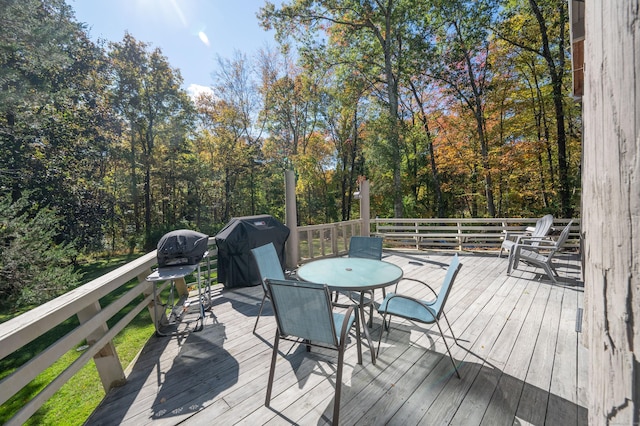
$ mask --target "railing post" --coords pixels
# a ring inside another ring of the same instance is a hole
[[[286,256],[286,267],[290,269],[294,269],[296,268],[300,258],[299,253],[299,237],[297,227],[296,196],[295,193],[295,173],[291,170],[285,170],[285,224],[290,230],[290,234],[287,243],[285,244]]]
[[[112,387],[122,386],[126,381],[124,371],[116,352],[114,344],[110,340],[94,357],[94,361],[104,389],[107,393]],[[97,301],[78,312],[77,316],[81,324],[85,323],[100,313],[101,307],[98,301]],[[87,345],[92,345],[109,331],[107,324],[104,323],[86,337]]]
[[[307,230],[306,232],[307,250],[307,257],[311,259],[314,257],[313,242],[313,234],[311,230]]]
[[[369,181],[365,179],[360,182],[359,199],[360,197],[360,208],[361,230],[360,234],[364,236],[370,236],[370,194]]]

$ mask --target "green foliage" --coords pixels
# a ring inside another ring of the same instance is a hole
[[[35,0],[19,1],[2,0],[0,10],[0,22],[3,30],[0,34],[0,78],[1,84],[0,95],[0,192],[10,194],[15,201],[23,191],[28,191],[33,204],[54,208],[60,216],[60,225],[56,240],[76,244],[79,249],[95,250],[101,246],[102,230],[100,224],[104,213],[100,179],[106,151],[106,138],[111,128],[109,112],[104,106],[104,64],[101,51],[89,41],[80,24],[74,22],[69,6],[59,0],[44,2]]]
[[[370,0],[295,0],[265,5],[259,17],[266,28],[276,28],[283,52],[261,51],[254,62],[240,52],[232,59],[219,58],[219,70],[213,75],[213,94],[192,101],[181,88],[182,78],[160,51],[126,33],[122,41],[95,45],[63,0],[0,0],[0,306],[5,310],[50,299],[77,285],[80,274],[72,266],[78,253],[121,253],[154,248],[159,237],[171,229],[191,228],[213,235],[232,217],[267,213],[284,220],[284,170],[294,168],[297,178],[298,216],[300,225],[350,219],[357,215],[358,203],[352,198],[360,179],[370,179],[372,216],[529,216],[570,214],[580,202],[580,106],[572,102],[564,77],[568,75],[566,2],[554,0],[504,1],[391,0],[384,4]],[[89,407],[76,417],[68,413],[65,400],[94,390],[96,371],[90,366],[37,414],[31,423],[81,423]],[[70,354],[12,402],[17,406],[75,356]],[[151,334],[150,319],[144,318],[122,341],[145,340]],[[39,348],[29,347],[16,356],[16,362],[26,362]],[[293,61],[288,43],[295,43],[298,61]],[[122,358],[131,359],[137,350],[129,347]],[[5,363],[3,375],[13,367]]]
[[[283,169],[294,168],[298,176],[300,224],[349,219],[358,207],[352,196],[361,178],[367,177],[372,183],[372,214],[382,216],[520,215],[524,212],[566,211],[566,193],[569,188],[573,207],[579,203],[580,108],[564,97],[562,120],[559,124],[556,84],[569,68],[563,43],[567,21],[558,2],[543,0],[528,3],[492,0],[478,2],[393,0],[384,7],[373,1],[292,1],[266,6],[259,15],[265,28],[274,28],[283,42],[296,44],[297,62],[283,44],[281,52],[261,50],[254,61],[243,53],[220,60],[212,85],[214,95],[191,102],[181,88],[182,78],[160,51],[128,34],[120,41],[95,45],[64,2],[1,0],[0,19],[2,23],[0,69],[0,192],[16,199],[27,189],[33,204],[57,211],[60,219],[54,241],[72,243],[84,254],[108,249],[112,253],[152,248],[163,233],[181,226],[215,234],[231,217],[267,213],[284,219]],[[542,39],[534,4],[547,23],[548,47],[556,69],[554,82]],[[563,125],[567,129],[564,145],[560,143]]]
[[[41,303],[64,293],[78,284],[79,278],[71,261],[76,253],[73,247],[67,244],[58,244],[54,241],[59,223],[59,219],[52,210],[30,205],[28,198],[24,197],[13,203],[8,195],[0,198],[0,306],[6,307],[16,305],[20,306]]]
[[[129,206],[134,212],[135,233],[139,233],[142,225],[144,236],[143,249],[148,250],[153,248],[156,242],[152,237],[154,228],[160,220],[155,220],[158,214],[153,202],[154,198],[162,196],[152,176],[156,171],[175,166],[174,157],[163,158],[157,155],[158,148],[164,145],[171,153],[177,144],[185,143],[192,118],[193,107],[185,92],[179,87],[182,81],[179,71],[172,69],[167,59],[158,48],[150,51],[147,44],[138,41],[126,32],[122,43],[112,43],[109,55],[112,70],[115,76],[110,92],[110,102],[119,114],[124,126],[128,131],[128,149],[121,151],[129,167],[128,185],[130,189]]]

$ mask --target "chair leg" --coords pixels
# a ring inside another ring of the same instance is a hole
[[[373,325],[373,310],[374,304],[375,290],[371,290],[371,297],[370,302],[371,300],[370,309],[370,315],[368,323],[370,329]],[[382,288],[382,295],[383,299],[386,298],[386,292],[385,288]]]
[[[519,259],[519,253],[516,247],[509,252],[509,259],[508,270],[507,274],[510,275],[511,272],[517,269],[520,260]]]
[[[378,343],[376,353],[376,358],[377,358],[379,354],[379,350],[381,345],[381,341],[382,335],[383,334],[386,322],[386,316],[384,313],[382,316],[382,326],[380,331]],[[388,332],[388,327],[387,329],[387,334]]]
[[[512,269],[515,270],[519,264],[520,260],[520,250],[519,246],[517,246],[513,248],[513,252]]]
[[[454,340],[454,343],[458,346],[460,346],[457,341],[457,339],[454,334],[453,330],[448,320],[447,316],[446,316],[443,311],[443,317],[444,317],[448,327],[451,333]]]
[[[374,297],[375,293],[374,290],[371,290],[370,295],[370,314],[369,319],[367,323],[367,325],[370,329],[373,325],[373,315]]]
[[[460,379],[461,377],[451,354],[450,349],[443,332],[440,326],[438,321],[436,321],[436,324],[439,330],[444,342],[451,361],[451,362],[458,377]]]
[[[550,279],[554,284],[557,284],[558,282],[554,273],[554,272],[551,267],[546,263],[541,264],[541,265]]]
[[[387,322],[386,318],[386,314],[382,314],[382,326],[380,331],[378,345],[377,344],[376,358],[378,357],[379,351],[381,345],[381,341],[382,335],[385,329],[386,329],[387,335],[388,336],[390,330],[391,316],[390,314]]]
[[[510,275],[514,265],[513,264],[513,253],[511,252],[509,252],[508,257],[508,262],[507,275]]]
[[[269,407],[270,403],[273,382],[274,378],[275,368],[278,350],[279,339],[279,335],[276,330],[276,336],[274,340],[272,358],[269,375],[268,382],[265,404],[266,407]]]
[[[355,311],[355,319],[356,335],[356,339],[358,355],[358,364],[362,365],[362,349],[361,338],[360,319],[359,312]]]
[[[266,298],[266,293],[264,293],[263,296],[260,308],[254,325],[253,332],[255,334],[257,328],[258,322],[262,313],[264,306],[264,305]]]
[[[345,342],[341,342],[338,355],[338,363],[336,379],[336,386],[334,402],[333,418],[332,423],[334,425],[339,425],[339,414],[341,394],[341,390],[343,369],[343,363],[345,346]]]

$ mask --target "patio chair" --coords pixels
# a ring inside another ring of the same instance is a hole
[[[349,331],[355,323],[358,355],[358,364],[362,364],[362,355],[359,317],[356,304],[348,306],[345,312],[335,312],[327,285],[299,281],[266,279],[266,283],[271,299],[277,323],[277,329],[274,342],[266,396],[265,406],[269,407],[270,403],[279,342],[282,339],[306,344],[308,352],[312,346],[336,350],[338,354],[333,415],[333,424],[338,426],[344,354]]]
[[[259,247],[251,249],[252,254],[258,267],[263,291],[263,296],[258,314],[254,326],[253,332],[256,333],[257,325],[264,308],[265,300],[269,298],[265,280],[268,278],[284,280],[286,278],[274,245],[272,242]]]
[[[553,264],[553,256],[562,249],[568,238],[571,226],[573,221],[570,221],[565,227],[556,241],[547,239],[533,238],[526,238],[521,240],[513,249],[513,269],[517,269],[518,263],[521,261],[529,265],[542,268],[553,283],[558,283],[556,277],[559,276]]]
[[[509,253],[507,273],[509,274],[513,266],[513,247],[520,242],[522,238],[542,239],[547,236],[550,231],[553,224],[553,216],[550,213],[537,220],[535,227],[527,227],[525,231],[506,231],[505,234],[504,240],[501,245],[501,248],[498,256],[501,257],[504,250],[508,251]]]
[[[382,258],[383,238],[378,237],[358,236],[352,236],[350,239],[348,257],[361,258],[365,258],[377,260],[381,260]],[[373,313],[373,308],[374,292],[373,290],[369,292],[371,298],[369,302],[370,306],[370,316],[369,325],[371,325],[371,320]],[[386,292],[383,287],[382,292],[384,298],[386,296]]]
[[[454,368],[457,376],[460,378],[460,374],[454,361],[442,329],[440,325],[440,318],[444,317],[455,344],[458,344],[450,324],[444,312],[444,308],[455,279],[462,266],[460,263],[458,255],[456,254],[448,267],[447,272],[439,292],[437,292],[430,286],[424,282],[417,279],[404,277],[400,282],[407,280],[416,282],[426,286],[434,294],[435,299],[427,301],[418,299],[397,293],[398,285],[396,283],[396,291],[387,295],[377,310],[383,317],[383,326],[385,326],[388,334],[390,329],[391,317],[395,316],[419,323],[426,324],[431,324],[435,323],[441,335]],[[380,345],[382,338],[383,330],[381,329],[377,350],[379,354]],[[385,319],[389,315],[389,322]]]
[[[382,247],[383,239],[378,237],[356,236],[352,236],[350,239],[348,257],[365,258],[380,260],[382,257]]]

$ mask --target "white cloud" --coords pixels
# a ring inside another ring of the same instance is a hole
[[[208,94],[213,95],[213,90],[209,87],[196,84],[190,84],[188,88],[187,87],[187,92],[192,100],[195,100],[198,95],[203,94]]]
[[[207,35],[204,31],[200,31],[198,34],[198,36],[203,43],[208,47],[210,46],[210,43]]]

